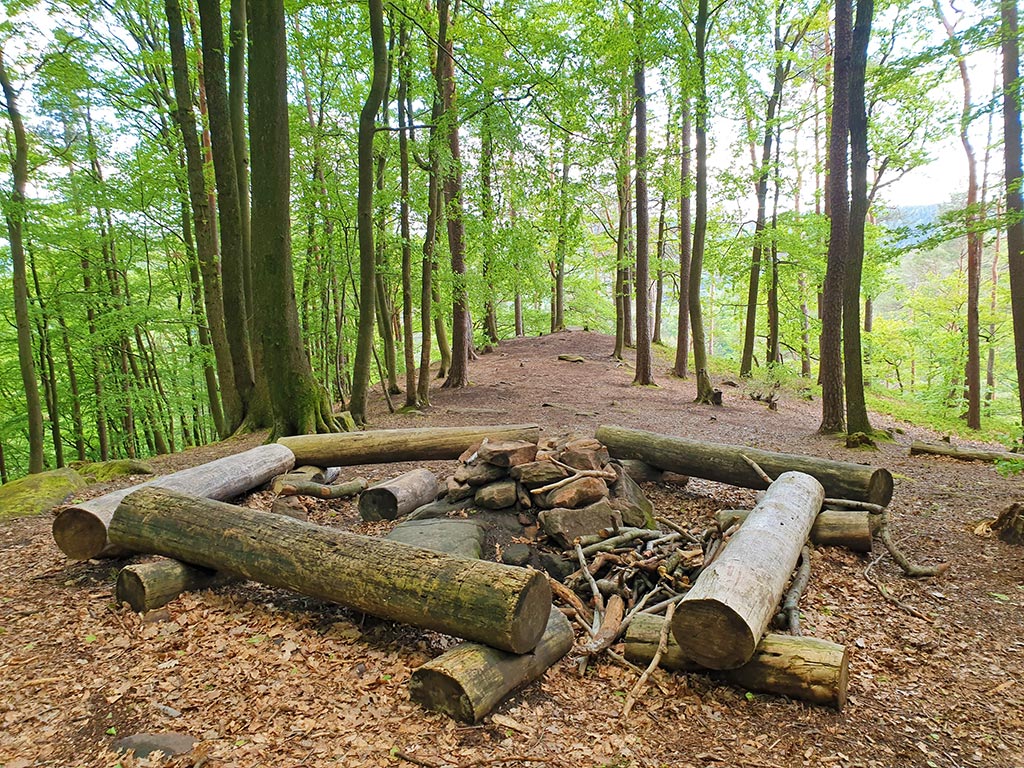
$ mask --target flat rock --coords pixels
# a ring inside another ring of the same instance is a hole
[[[539,562],[541,567],[552,577],[559,581],[563,581],[578,568],[575,560],[571,561],[560,555],[546,552],[542,552],[539,556]]]
[[[479,459],[499,467],[507,468],[534,461],[538,450],[536,444],[528,441],[485,441],[478,450]]]
[[[456,482],[476,486],[481,486],[504,478],[507,474],[507,469],[478,459],[469,464],[465,464],[458,467],[453,476]]]
[[[472,497],[468,497],[455,501],[449,501],[445,499],[439,500],[422,506],[416,509],[408,515],[407,520],[411,520],[441,518],[446,518],[450,513],[465,510],[473,506],[473,501]]]
[[[532,554],[532,550],[528,545],[521,543],[513,543],[503,548],[502,553],[502,562],[506,564],[518,566],[524,566],[530,561]]]
[[[90,462],[74,463],[74,468],[81,476],[90,482],[105,482],[115,478],[136,475],[150,475],[155,474],[155,470],[150,463],[135,459],[121,459],[104,462]]]
[[[112,746],[113,750],[117,752],[124,752],[133,751],[136,758],[146,758],[151,754],[158,751],[167,756],[171,756],[183,754],[192,750],[198,740],[186,733],[172,732],[164,733],[140,733],[117,740]]]
[[[390,540],[435,551],[473,559],[481,558],[484,539],[484,530],[476,521],[465,519],[418,519],[405,521],[397,526],[385,537]]]
[[[480,487],[475,493],[474,500],[476,505],[488,509],[504,509],[515,505],[518,498],[517,485],[515,480],[507,479]]]
[[[510,475],[528,488],[537,488],[562,479],[568,476],[568,471],[548,460],[539,460],[518,465],[510,469]]]
[[[581,477],[560,488],[553,490],[547,494],[547,504],[552,508],[560,507],[577,508],[586,506],[608,496],[609,492],[606,484],[603,479],[592,477]]]
[[[603,499],[593,504],[579,509],[555,508],[540,513],[538,519],[545,533],[562,547],[568,549],[576,538],[594,534],[604,528],[622,526],[622,518],[620,513],[612,507],[608,500]]]
[[[447,501],[454,502],[473,497],[476,492],[476,487],[459,483],[452,477],[446,480],[447,493],[445,497]]]
[[[308,520],[308,511],[300,499],[295,496],[276,497],[272,503],[271,512],[304,521]]]
[[[598,448],[571,448],[567,446],[561,453],[560,461],[576,469],[585,470],[594,470],[601,469],[608,463],[610,458],[608,450],[600,444]]]
[[[75,469],[65,468],[34,474],[12,481],[0,486],[0,519],[46,513],[64,502],[73,494],[88,485]]]

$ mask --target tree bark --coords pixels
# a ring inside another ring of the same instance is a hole
[[[359,498],[358,507],[361,518],[366,521],[394,520],[422,506],[435,501],[438,495],[438,480],[429,469],[419,468],[374,485],[362,492]]]
[[[824,489],[812,476],[788,471],[773,482],[762,499],[713,562],[703,570],[677,608],[672,624],[672,633],[685,656],[713,669],[732,669],[747,663],[752,657],[774,614],[824,498]]]
[[[650,316],[649,240],[650,234],[648,181],[646,72],[643,48],[644,40],[643,1],[638,1],[634,6],[634,23],[638,49],[635,54],[633,68],[636,142],[635,146],[636,176],[636,244],[635,267],[636,321],[636,348],[634,385],[654,385]]]
[[[6,219],[12,263],[12,277],[19,364],[26,403],[29,445],[29,473],[43,472],[44,466],[44,433],[42,409],[35,369],[28,301],[28,285],[23,235],[28,177],[28,144],[23,120],[17,102],[17,95],[3,61],[3,51],[0,47],[0,83],[14,135],[14,155],[12,163],[13,186],[10,197],[10,203],[6,208]]]
[[[842,547],[858,552],[872,552],[873,537],[872,514],[861,510],[822,510],[816,517],[810,532],[810,542],[817,546],[833,546]],[[742,524],[750,514],[750,510],[721,510],[716,513],[716,519],[720,530],[724,531],[737,523]]]
[[[985,461],[989,462],[1002,461],[1011,461],[1020,462],[1024,461],[1024,454],[1005,451],[993,451],[955,446],[947,444],[937,444],[914,440],[911,445],[910,455],[939,455],[969,461]]]
[[[532,650],[543,636],[552,601],[546,577],[536,572],[484,561],[469,560],[380,539],[365,537],[272,514],[193,497],[162,489],[147,488],[135,492],[121,501],[109,527],[113,542],[125,548],[161,554],[208,568],[213,568],[343,605],[384,618],[469,639],[517,654]]]
[[[574,637],[571,624],[557,608],[551,608],[547,625],[538,645],[529,653],[518,655],[506,653],[477,643],[463,643],[421,666],[413,672],[409,685],[411,699],[429,710],[444,713],[457,720],[468,723],[479,722],[514,690],[537,679],[572,648]]]
[[[764,489],[768,484],[744,461],[743,455],[754,461],[771,477],[777,477],[784,472],[797,471],[812,475],[824,486],[828,497],[863,501],[884,506],[891,500],[894,480],[888,470],[811,456],[770,452],[755,448],[697,441],[603,424],[596,432],[596,438],[606,446],[613,457],[639,459],[663,470],[749,488]]]
[[[129,565],[119,571],[115,585],[115,598],[118,603],[127,603],[134,612],[142,613],[162,607],[183,593],[217,587],[238,581],[236,576],[170,559],[160,559],[151,562]]]
[[[831,121],[827,188],[831,226],[829,237],[827,266],[823,289],[821,345],[819,376],[822,387],[822,419],[818,432],[827,433],[843,432],[845,425],[843,382],[842,341],[843,287],[849,241],[848,152],[851,54],[852,50],[852,0],[836,0],[836,10],[833,77],[834,81]]]
[[[470,427],[439,427],[366,431],[362,432],[296,436],[281,439],[280,443],[295,454],[297,463],[321,466],[346,466],[364,464],[451,459],[455,459],[467,448],[486,437],[503,440],[528,440],[536,443],[541,432],[537,425],[482,425]]]
[[[688,374],[689,336],[689,295],[692,251],[690,190],[691,182],[691,150],[690,145],[691,121],[689,97],[684,96],[682,106],[680,174],[680,193],[679,216],[680,223],[679,244],[679,291],[676,351],[673,374],[680,378],[686,378]]]
[[[841,709],[846,704],[849,673],[849,654],[846,647],[822,639],[768,633],[760,642],[750,661],[738,668],[719,672],[721,677],[736,685],[752,691],[784,696]],[[625,658],[637,663],[649,662],[654,658],[665,618],[641,613],[634,617],[625,634]],[[670,636],[667,651],[661,657],[660,666],[667,669],[689,672],[710,671],[686,657],[674,637]]]
[[[221,500],[231,499],[266,483],[274,477],[291,469],[295,462],[293,453],[283,445],[267,444],[250,450],[157,478],[146,483],[117,491],[65,508],[54,519],[52,530],[56,545],[71,559],[83,560],[101,556],[116,556],[124,552],[108,545],[107,529],[117,504],[130,493],[144,486],[165,488],[197,496]]]

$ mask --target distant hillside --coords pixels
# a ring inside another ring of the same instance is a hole
[[[937,204],[904,206],[887,209],[879,216],[878,223],[894,233],[892,245],[897,248],[913,247],[926,238],[931,225],[935,223],[940,214],[941,206]]]

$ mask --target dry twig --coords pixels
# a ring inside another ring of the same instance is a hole
[[[801,552],[801,561],[784,601],[783,606],[783,613],[786,619],[790,633],[794,635],[801,635],[799,601],[807,587],[811,575],[810,546],[805,544]]]
[[[921,619],[930,623],[934,623],[934,620],[919,610],[901,601],[890,593],[881,583],[871,575],[871,570],[885,555],[880,555],[867,566],[864,572],[865,579],[877,589],[884,599],[893,604],[905,612],[917,618]]]
[[[676,606],[674,602],[668,609],[665,621],[661,629],[657,651],[646,669],[642,674],[626,698],[621,717],[627,719],[639,694],[653,671],[657,668],[660,661],[667,648],[668,636]]]
[[[744,454],[740,454],[742,459],[748,464],[763,481],[770,485],[772,484],[773,480],[756,462]]]

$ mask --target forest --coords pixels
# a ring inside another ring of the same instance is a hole
[[[368,397],[385,396],[394,408],[426,409],[433,386],[469,386],[469,360],[509,338],[580,327],[615,335],[609,356],[635,355],[634,384],[650,385],[665,377],[696,377],[698,400],[712,402],[721,377],[755,377],[769,387],[792,386],[821,401],[821,432],[872,433],[868,409],[1011,445],[1020,442],[1024,368],[1024,298],[1019,51],[1016,1],[806,0],[599,2],[444,0],[317,4],[303,0],[63,0],[15,0],[0,12],[0,192],[7,228],[0,237],[0,478],[4,481],[73,462],[163,454],[267,426],[277,435],[342,429],[340,409],[362,426]],[[902,201],[900,184],[940,162],[944,200],[928,205]]]

